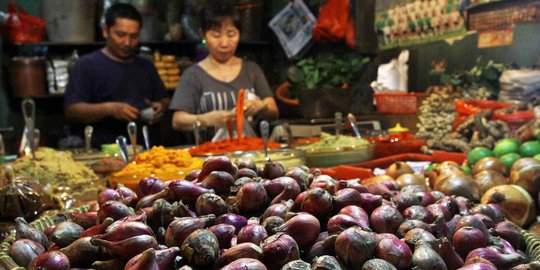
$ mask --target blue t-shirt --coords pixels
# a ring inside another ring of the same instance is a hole
[[[80,102],[94,103],[111,102],[109,101],[125,102],[141,110],[149,106],[144,101],[145,98],[153,101],[158,101],[167,96],[165,88],[153,64],[149,61],[139,56],[135,56],[131,62],[118,62],[113,60],[108,57],[100,50],[82,56],[76,63],[71,70],[67,87],[64,96],[64,106]],[[127,136],[126,122],[114,119],[113,117],[108,117],[100,121],[92,124],[94,128],[92,143],[95,146],[108,143],[114,143],[117,136],[122,135]]]

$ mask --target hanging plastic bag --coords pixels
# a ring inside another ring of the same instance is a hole
[[[7,9],[7,17],[2,26],[2,33],[9,41],[14,43],[21,42],[38,42],[43,41],[46,31],[45,21],[42,19],[29,14],[20,6],[12,1],[9,1]]]
[[[319,14],[316,25],[313,29],[313,39],[317,42],[322,43],[335,42],[344,40],[350,48],[356,48],[353,16],[351,16],[350,7],[350,0],[329,0],[320,6]]]

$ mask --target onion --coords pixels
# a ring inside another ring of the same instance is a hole
[[[476,257],[480,257],[485,259],[492,263],[499,269],[508,269],[524,262],[525,258],[521,255],[517,253],[511,254],[504,254],[504,251],[497,247],[491,246],[489,247],[473,249],[467,256],[466,261],[466,265],[470,258]]]
[[[404,219],[409,219],[420,220],[425,222],[430,223],[434,221],[434,218],[432,214],[424,207],[420,205],[413,205],[403,210],[402,214]]]
[[[462,227],[456,231],[452,238],[452,243],[457,253],[464,259],[470,251],[477,248],[481,248],[487,246],[486,237],[482,231],[476,228],[470,227]]]
[[[9,248],[8,254],[12,258],[14,262],[23,267],[27,267],[30,262],[35,258],[45,252],[45,248],[40,244],[34,241],[27,239],[19,239],[12,244]]]
[[[66,270],[70,269],[70,262],[67,256],[62,253],[63,252],[57,251],[48,251],[34,258],[29,264],[27,269],[32,270],[46,269],[55,270]]]
[[[509,184],[508,178],[507,178],[502,174],[499,172],[491,170],[484,170],[479,172],[474,175],[474,181],[477,182],[480,188],[482,193],[486,192],[489,189],[496,186]]]
[[[437,200],[441,199],[441,198],[445,197],[445,194],[439,191],[432,191],[430,192],[433,197]]]
[[[398,227],[397,231],[397,235],[400,237],[404,237],[409,230],[416,228],[420,228],[425,230],[429,232],[431,232],[431,226],[428,224],[422,221],[418,220],[406,220]]]
[[[134,213],[133,209],[120,202],[116,201],[107,201],[102,205],[98,211],[97,216],[97,223],[100,224],[108,217],[109,217],[115,220],[119,220],[120,219],[134,214]]]
[[[335,192],[335,194],[333,197],[337,207],[340,209],[346,206],[353,205],[360,205],[361,201],[360,197],[360,193],[356,190],[351,188],[344,188],[346,189],[341,189]]]
[[[263,251],[263,256],[265,264],[270,270],[279,270],[282,266],[291,261],[299,259],[300,252],[297,244],[295,240],[290,236],[284,233],[278,233],[269,237],[263,242],[261,246]]]
[[[194,184],[191,182],[184,180],[175,180],[170,182],[166,190],[170,190],[170,195],[172,200],[177,201],[182,201],[187,204],[191,205],[195,203],[197,198],[201,195],[205,193],[215,193],[214,191]]]
[[[308,191],[303,191],[294,199],[294,203],[290,210],[293,211],[300,211],[301,205],[303,200],[307,194]]]
[[[498,269],[494,266],[489,264],[483,263],[472,263],[474,264],[469,264],[462,267],[457,270],[496,270]]]
[[[116,190],[112,189],[103,189],[98,195],[97,201],[99,206],[102,206],[105,202],[110,201],[122,201],[122,197],[121,196]]]
[[[218,224],[208,228],[208,231],[212,232],[217,238],[219,243],[219,247],[222,249],[231,247],[231,241],[235,233],[235,227],[231,225],[227,224]]]
[[[293,167],[288,170],[285,174],[285,176],[293,178],[298,184],[301,190],[302,191],[306,190],[309,185],[309,174],[300,168],[296,167]]]
[[[199,174],[201,173],[201,169],[196,169],[189,172],[189,173],[185,175],[184,180],[186,180],[192,182],[197,182]],[[167,186],[166,184],[165,186]]]
[[[369,193],[361,193],[360,196],[361,201],[359,206],[367,212],[365,213],[371,214],[374,209],[382,205],[382,200],[383,200],[382,196]]]
[[[272,235],[276,233],[275,230],[278,227],[285,223],[285,221],[283,218],[276,216],[271,216],[266,219],[265,219],[261,225],[264,227],[268,234],[268,235]]]
[[[236,175],[237,167],[233,165],[231,161],[228,157],[224,156],[212,156],[205,159],[200,172],[197,177],[198,182],[202,182],[211,172],[218,171],[224,171],[228,173],[232,176],[232,175]]]
[[[260,183],[256,182],[248,182],[241,187],[237,194],[237,200],[236,205],[241,213],[255,213],[261,211],[267,207],[269,200],[265,188]]]
[[[384,261],[386,260],[376,259],[371,259],[367,261],[366,261],[362,267],[361,270],[396,270],[397,268],[388,262]]]
[[[300,192],[300,188],[297,182],[293,178],[285,176],[281,176],[283,177],[279,177],[272,180],[267,180],[262,182],[262,184],[270,198],[273,198],[283,191],[287,186],[291,187],[294,192],[294,196],[296,197]]]
[[[394,240],[399,240],[397,236],[393,234],[387,233],[374,233],[373,236],[375,237],[376,243],[378,243],[383,240],[385,239]]]
[[[235,165],[236,165],[238,169],[247,168],[252,169],[250,170],[256,171],[257,169],[257,168],[256,164],[252,158],[247,156],[244,156],[240,158],[235,160]]]
[[[408,186],[403,186],[400,190],[401,193],[411,193],[426,192],[426,188],[422,186],[418,185],[406,185]]]
[[[263,221],[267,218],[271,216],[277,216],[283,218],[285,218],[286,213],[290,210],[294,203],[294,201],[290,200],[288,200],[288,201],[276,204],[270,205],[264,212],[264,213],[261,218]]]
[[[376,241],[372,233],[367,232],[357,227],[352,227],[340,233],[336,239],[335,248],[336,255],[342,263],[344,263],[347,268],[352,269],[357,269],[373,256],[375,252]]]
[[[421,186],[427,190],[429,187],[428,181],[424,175],[417,174],[405,173],[396,178],[396,182],[402,187],[403,187],[411,185],[417,185]]]
[[[414,170],[405,162],[401,161],[396,161],[389,166],[386,171],[386,175],[387,175],[395,179],[404,174],[413,174]]]
[[[329,217],[333,210],[333,202],[331,194],[327,191],[323,189],[319,188],[315,188],[309,190],[303,200],[301,206],[300,210],[311,214],[317,218],[323,220]]]
[[[502,175],[507,175],[507,169],[503,162],[499,159],[495,157],[485,157],[475,163],[472,169],[472,175],[476,176],[477,175],[482,172],[487,170],[496,172]]]
[[[203,229],[198,229],[190,234],[181,245],[181,253],[183,258],[189,264],[197,266],[205,267],[213,265],[219,256],[219,244],[218,240],[215,235],[207,230]]]
[[[395,266],[399,269],[407,269],[411,263],[412,257],[412,253],[410,249],[407,244],[400,240],[396,240],[384,239],[377,243],[376,250],[376,257],[384,260],[389,262]]]
[[[473,215],[474,216],[478,217],[484,224],[488,229],[495,227],[496,223],[489,217],[483,214],[478,213]]]
[[[198,184],[205,188],[214,190],[217,194],[224,195],[230,193],[230,189],[233,185],[235,181],[233,177],[229,172],[223,171],[212,171],[205,177],[203,181]]]
[[[314,216],[310,214],[306,213],[300,213],[287,221],[284,224],[277,228],[276,227],[276,232],[282,232],[286,233],[292,237],[297,243],[300,249],[304,249],[309,247],[313,245],[316,241],[320,232],[320,224],[318,219]]]
[[[451,213],[448,208],[443,205],[436,203],[434,204],[428,205],[426,208],[426,210],[428,210],[434,218],[441,216],[447,221],[451,219],[454,215],[452,214]]]
[[[285,170],[282,164],[281,163],[268,160],[265,164],[262,173],[262,177],[266,179],[274,179],[282,176],[285,174]]]
[[[206,228],[211,225],[215,220],[215,215],[206,215],[208,216],[194,217],[185,217],[176,219],[171,222],[167,228],[166,233],[166,245],[169,247],[176,246],[180,246],[184,241],[190,234],[198,229]]]
[[[500,205],[494,203],[491,203],[487,204],[479,204],[472,208],[471,211],[472,214],[480,213],[488,216],[496,223],[498,223],[504,220],[504,215],[500,206]]]
[[[250,258],[260,260],[262,259],[262,249],[258,245],[251,243],[240,243],[226,250],[217,260],[214,266],[217,269],[234,261],[243,258]]]
[[[331,177],[327,175],[319,175],[314,178],[309,187],[309,189],[318,188],[319,188],[323,189],[327,191],[332,195],[335,190],[336,184],[336,180]]]
[[[236,214],[232,213],[228,213],[220,216],[216,219],[216,223],[219,224],[227,224],[232,225],[236,228],[236,232],[234,233],[238,233],[241,228],[247,225],[247,219],[243,216]]]
[[[160,179],[155,177],[146,177],[139,181],[138,185],[138,189],[140,197],[142,197],[148,195],[157,193],[161,191],[165,188],[165,186],[164,182]]]
[[[451,270],[457,269],[463,266],[464,265],[464,261],[463,260],[460,256],[455,250],[448,239],[449,238],[443,237],[439,239],[438,238],[439,245],[439,249],[438,253],[444,261],[447,267]]]
[[[502,186],[497,186],[490,189],[483,195],[481,202],[484,203],[495,203],[499,204],[506,218],[521,227],[523,227],[531,223],[536,218],[534,201],[528,192],[521,187],[516,185],[500,185]]]
[[[427,270],[432,269],[443,270],[447,270],[447,267],[442,258],[435,252],[430,244],[423,241],[421,241],[416,244],[412,258],[412,265],[418,269],[422,269]]]
[[[436,238],[447,237],[445,238],[451,239],[452,236],[455,231],[455,224],[451,225],[454,227],[452,229],[450,228],[449,223],[445,222],[443,217],[439,216],[433,223],[431,229],[432,227],[432,232]],[[456,217],[460,218],[462,216],[456,215]]]
[[[370,223],[375,232],[380,233],[396,233],[398,228],[403,221],[403,217],[402,216],[397,209],[391,206],[387,205],[382,205],[374,210],[370,216]]]
[[[421,201],[421,197],[417,196],[416,194],[406,193],[400,193],[398,194],[392,198],[392,200],[396,205],[397,209],[401,212],[405,209],[411,206],[418,205],[420,205]]]
[[[416,192],[416,195],[421,197],[421,200],[420,205],[425,207],[436,202],[437,199],[432,195],[432,193],[424,191],[420,192]]]
[[[499,236],[504,239],[511,243],[512,246],[516,249],[524,250],[525,246],[525,239],[521,232],[520,228],[510,221],[504,221],[497,224],[491,231],[495,236]]]
[[[460,218],[456,226],[456,231],[464,227],[471,227],[479,229],[485,237],[486,241],[491,237],[487,228],[482,220],[477,216],[471,215],[467,215],[469,216],[464,216]]]
[[[196,201],[195,207],[197,215],[204,215],[213,214],[217,216],[227,213],[227,205],[223,199],[219,196],[215,194],[209,193],[205,193],[200,196]]]
[[[461,196],[456,196],[455,199],[457,205],[458,213],[462,215],[468,215],[470,214],[470,210],[474,204],[473,202],[466,198]]]
[[[327,227],[328,233],[333,234],[338,234],[347,229],[354,226],[361,226],[361,225],[357,220],[352,217],[348,215],[342,214],[337,214],[330,218],[328,222]]]
[[[257,173],[255,170],[248,168],[239,168],[237,171],[235,176],[234,177],[235,180],[240,179],[238,178],[246,177],[252,179],[256,178],[257,177]],[[235,182],[236,185],[236,180]]]
[[[294,260],[284,265],[281,269],[282,270],[311,270],[311,265],[301,260]],[[301,170],[300,168],[299,170]]]
[[[265,239],[269,236],[265,229],[262,225],[254,224],[248,224],[240,230],[237,236],[237,243],[241,243],[248,242],[258,245]]]
[[[247,258],[243,258],[236,260],[227,265],[220,269],[221,270],[267,270],[266,266],[261,262],[259,260]]]
[[[509,179],[512,184],[520,186],[526,190],[529,194],[534,195],[538,194],[540,190],[540,162],[534,158],[521,158],[514,163],[511,169],[510,175]]]
[[[440,175],[437,179],[434,189],[442,192],[447,195],[452,195],[461,196],[465,197],[474,201],[479,201],[481,192],[480,186],[471,176],[466,174],[457,173],[455,174],[448,174]]]
[[[388,200],[389,200],[395,195],[395,191],[390,190],[385,184],[381,182],[376,182],[378,183],[372,183],[368,185],[367,186],[371,194],[379,195]]]
[[[417,228],[415,228],[410,230],[405,234],[404,239],[407,244],[412,247],[414,247],[420,242],[424,242],[430,244],[433,248],[437,247],[437,242],[435,237],[429,232],[423,229]]]
[[[334,269],[336,270],[341,269],[341,266],[337,259],[333,256],[324,255],[322,256],[314,259],[311,266],[311,270],[319,270]]]
[[[339,214],[343,214],[348,215],[352,217],[360,224],[359,226],[365,227],[369,227],[369,217],[367,213],[362,208],[358,206],[351,205],[343,208],[337,213]]]
[[[296,191],[290,186],[286,186],[281,193],[276,196],[270,203],[271,205],[280,203],[283,201],[287,201],[293,199],[297,198],[296,197],[299,193]]]

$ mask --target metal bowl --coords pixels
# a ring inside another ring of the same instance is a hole
[[[281,148],[283,149],[273,149],[268,151],[268,157],[273,161],[279,162],[283,165],[285,169],[295,166],[304,165],[306,164],[305,156],[303,151],[294,149]],[[223,154],[230,158],[234,162],[239,159],[244,157],[248,157],[252,159],[258,167],[263,168],[266,161],[265,156],[265,151],[247,151],[245,152],[240,151]]]
[[[318,149],[315,151],[305,151],[306,166],[311,167],[331,167],[335,166],[340,165],[352,164],[364,161],[371,160],[373,157],[375,146],[373,143],[370,143],[365,145],[357,146],[334,148]]]

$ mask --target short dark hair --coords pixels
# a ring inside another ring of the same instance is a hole
[[[221,26],[227,19],[231,19],[234,26],[240,30],[241,26],[240,20],[240,16],[238,10],[231,4],[222,0],[218,0],[216,1],[208,1],[200,10],[200,23],[202,32],[205,33],[210,30],[217,27]]]
[[[142,28],[142,17],[138,10],[130,4],[122,3],[116,3],[108,8],[105,14],[105,25],[109,28],[113,26],[116,22],[116,18],[123,18],[137,21]]]

